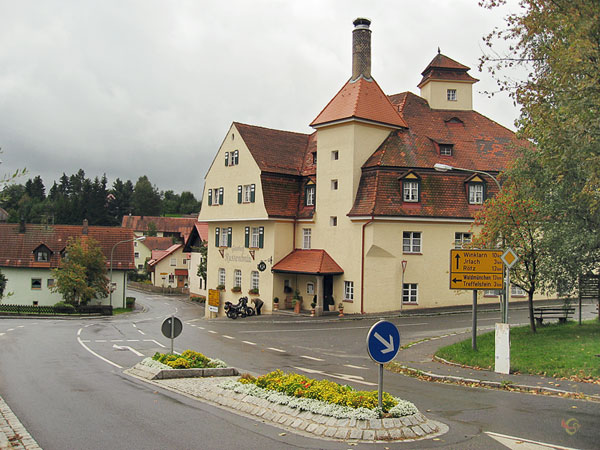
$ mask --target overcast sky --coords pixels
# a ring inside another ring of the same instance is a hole
[[[474,85],[474,109],[510,128],[519,112],[506,95],[489,99],[480,91],[497,89],[490,75],[476,70],[483,48],[482,37],[497,26],[503,26],[503,18],[515,5],[493,12],[479,7],[476,0],[230,0],[226,1],[180,0],[0,0],[0,145],[3,151],[0,175],[26,166],[29,178],[40,174],[48,187],[64,172],[70,175],[82,167],[89,178],[106,173],[110,184],[117,178],[135,180],[145,173],[160,190],[189,191],[200,197],[206,172],[232,121],[300,132],[312,132],[308,125],[350,77],[352,21],[358,16],[372,19],[372,74],[387,95],[408,91],[418,93],[420,74],[441,47],[442,53],[472,68],[470,74],[482,81]]]

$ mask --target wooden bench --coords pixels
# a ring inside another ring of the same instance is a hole
[[[539,307],[534,309],[534,315],[537,325],[540,326],[542,325],[544,318],[558,318],[559,323],[565,323],[569,317],[574,315],[575,311],[575,307]]]

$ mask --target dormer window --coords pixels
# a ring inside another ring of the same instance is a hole
[[[409,173],[402,178],[402,198],[404,202],[413,202],[415,203],[420,201],[420,179],[417,175],[413,173]]]
[[[457,101],[457,93],[456,89],[447,89],[447,100],[450,101]]]
[[[41,243],[34,251],[35,262],[49,262],[50,258],[51,252],[49,248],[42,244]]]
[[[305,205],[308,206],[314,206],[315,204],[315,197],[316,187],[313,183],[312,185],[308,185],[306,186],[305,197]]]
[[[469,197],[469,204],[483,204],[484,196],[484,187],[482,183],[469,183],[468,187]]]
[[[312,164],[317,164],[317,152],[312,152]]]
[[[451,144],[439,144],[439,149],[441,157],[442,156],[452,156],[453,154],[453,145]]]

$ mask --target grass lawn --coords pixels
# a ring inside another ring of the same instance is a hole
[[[130,312],[134,309],[130,308],[113,308],[113,315],[116,315],[128,312]]]
[[[566,324],[550,324],[537,328],[537,333],[533,334],[528,326],[511,328],[510,334],[511,346],[511,371],[549,376],[600,380],[600,357],[595,355],[600,355],[600,324],[599,320],[583,321],[582,327],[576,321],[570,321]],[[436,356],[452,362],[485,369],[494,369],[494,331],[477,337],[478,352],[471,349],[471,339],[441,348],[436,352]]]

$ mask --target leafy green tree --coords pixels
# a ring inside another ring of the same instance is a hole
[[[5,275],[0,271],[0,299],[2,299],[4,295],[4,292],[6,288],[7,282],[8,281]]]
[[[157,228],[156,224],[152,221],[150,221],[147,226],[147,229],[146,236],[155,237],[157,236]]]
[[[70,239],[66,249],[67,255],[58,268],[52,271],[56,284],[51,288],[52,292],[59,292],[65,301],[71,304],[85,304],[95,298],[106,298],[109,293],[109,280],[107,276],[106,261],[98,242],[90,238],[84,239]]]
[[[195,197],[193,193],[189,191],[183,191],[180,196],[179,213],[186,214],[199,213],[200,209],[200,203]]]
[[[147,176],[144,175],[139,178],[135,185],[133,193],[132,202],[134,213],[135,215],[146,216],[153,216],[160,215],[161,209],[161,201],[160,194],[157,188],[151,184]]]
[[[208,249],[207,242],[202,242],[198,250],[201,256],[197,271],[197,275],[205,281],[206,281],[207,263],[207,253]]]
[[[521,109],[521,113],[517,123],[519,135],[535,144],[536,150],[525,151],[524,161],[531,164],[530,173],[537,167],[542,167],[546,177],[537,186],[545,220],[543,236],[554,247],[557,257],[556,266],[562,275],[556,277],[574,287],[578,274],[600,269],[600,149],[600,38],[600,2],[596,0],[522,0],[520,11],[507,15],[505,28],[494,31],[484,38],[491,51],[480,60],[498,79],[501,90],[507,90]],[[484,0],[480,3],[486,8],[495,8],[503,5],[505,0]],[[497,44],[504,40],[509,44],[508,54],[496,54]],[[525,67],[526,79],[516,79],[512,71],[515,67]]]

